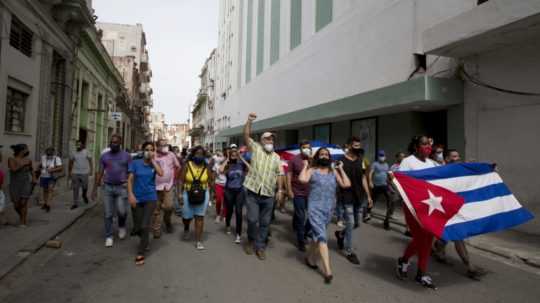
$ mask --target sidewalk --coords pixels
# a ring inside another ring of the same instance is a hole
[[[491,253],[505,258],[523,263],[540,269],[540,236],[532,235],[513,230],[507,230],[500,232],[487,234],[473,237],[466,240],[466,244],[477,249]],[[372,210],[372,216],[377,219],[384,220],[385,208],[384,203],[377,203]],[[396,224],[405,228],[405,220],[400,208],[396,207],[391,224]]]
[[[87,210],[96,205],[93,203],[86,205],[82,202],[76,210],[70,210],[72,203],[72,192],[66,187],[65,178],[59,182],[53,202],[49,213],[44,212],[37,203],[37,199],[35,199],[39,193],[39,188],[34,189],[34,196],[29,203],[28,223],[28,227],[24,228],[18,227],[18,216],[13,208],[12,204],[7,205],[1,222],[8,225],[0,225],[0,268],[0,280],[6,275],[30,256],[44,246],[47,241],[53,239],[64,230],[85,214]]]

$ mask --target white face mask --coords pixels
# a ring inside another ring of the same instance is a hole
[[[308,157],[311,156],[312,152],[313,151],[309,148],[306,148],[302,149],[302,154]]]
[[[382,156],[378,158],[380,162],[384,162],[386,159],[386,157]]]
[[[443,154],[442,152],[438,152],[437,154],[436,152],[436,160],[439,161],[443,161],[444,157],[443,159]]]
[[[147,151],[145,151],[144,154],[144,158],[146,159],[150,159],[151,157],[151,152]]]
[[[272,144],[265,144],[264,147],[265,151],[270,153],[271,152],[274,150],[274,145]]]
[[[168,146],[164,146],[160,148],[161,152],[163,153],[167,153],[169,152],[169,148]]]

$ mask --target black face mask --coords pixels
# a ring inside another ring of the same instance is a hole
[[[329,167],[331,163],[331,160],[327,158],[319,158],[317,161],[318,166],[325,167]]]
[[[116,153],[120,151],[120,145],[118,144],[110,144],[110,146],[111,152]]]
[[[351,152],[357,156],[362,156],[364,153],[364,149],[362,148],[351,148]]]
[[[25,151],[27,152],[24,152],[23,156],[24,154],[24,158],[25,157],[29,156],[30,152],[29,151]]]
[[[238,161],[238,159],[232,159],[229,161],[233,164],[236,164]]]

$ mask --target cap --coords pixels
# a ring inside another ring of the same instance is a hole
[[[379,150],[377,154],[379,156],[385,156],[385,151],[383,150]]]
[[[275,137],[273,133],[270,132],[266,132],[261,135],[261,139],[267,138],[269,137],[273,137],[273,138]]]
[[[235,144],[231,144],[229,147],[229,148],[234,149],[238,148],[239,147]]]

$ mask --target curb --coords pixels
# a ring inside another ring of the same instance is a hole
[[[523,263],[524,264],[536,268],[540,268],[540,257],[530,256],[526,255],[522,255],[510,249],[506,249],[484,244],[485,243],[479,243],[473,239],[465,241],[466,245],[482,251],[496,255],[503,258]],[[371,213],[372,217],[382,221],[384,220],[385,216],[383,213],[379,212],[375,209],[372,209]],[[389,222],[406,228],[406,224],[400,220],[392,219]]]
[[[74,217],[65,224],[56,230],[54,232],[50,237],[48,237],[36,245],[29,244],[28,246],[18,251],[16,255],[13,256],[9,259],[13,259],[13,263],[6,268],[0,269],[0,282],[8,275],[20,266],[32,255],[38,252],[45,246],[47,241],[54,239],[65,231],[73,225],[89,211],[96,207],[98,203],[94,203],[87,207],[79,214]]]

